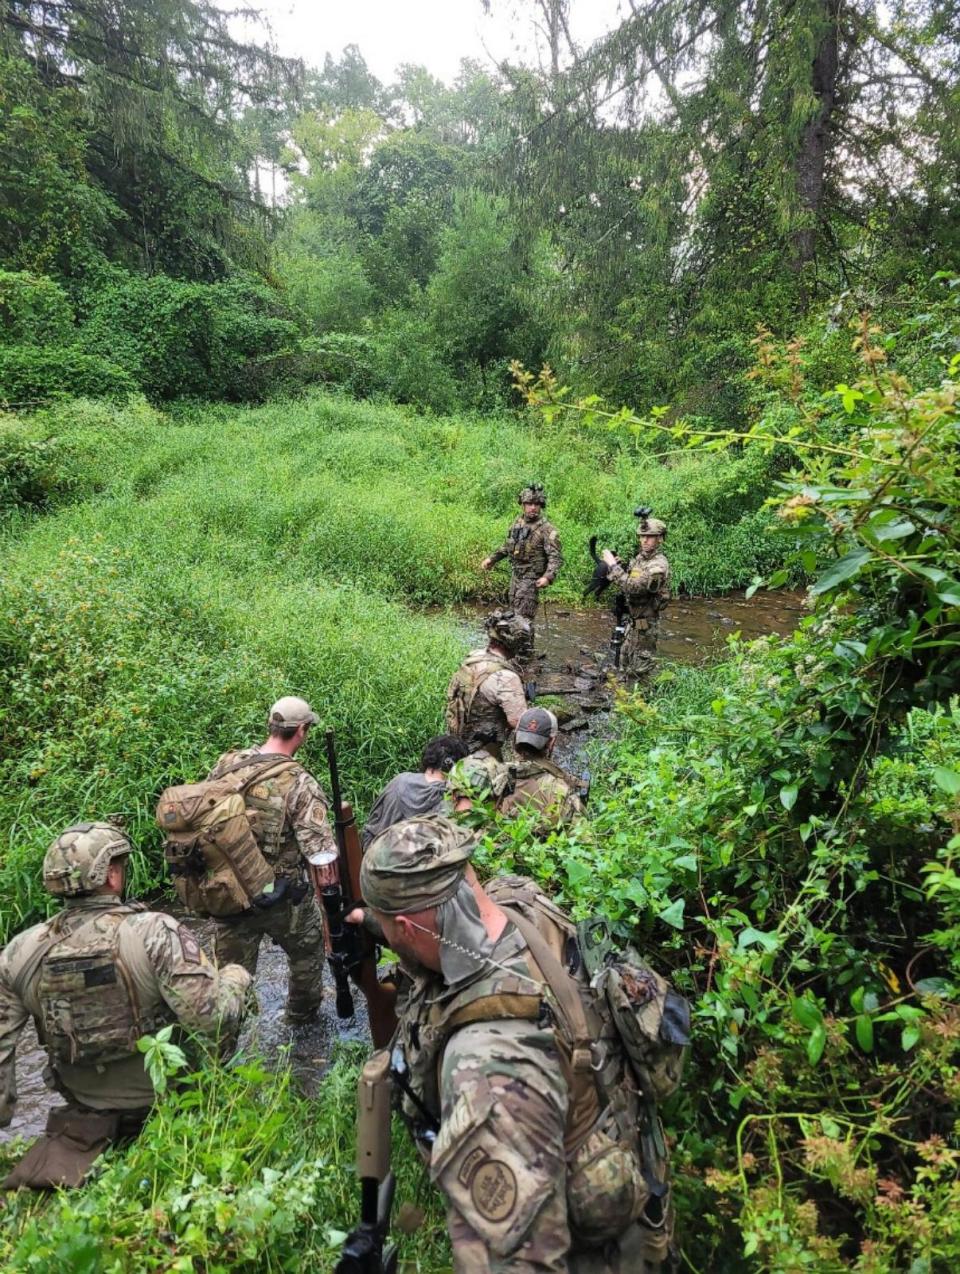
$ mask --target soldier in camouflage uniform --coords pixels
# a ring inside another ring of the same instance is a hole
[[[625,569],[614,553],[608,549],[603,551],[602,559],[609,567],[609,579],[621,590],[626,600],[630,618],[629,628],[622,648],[621,667],[626,674],[637,678],[650,674],[654,669],[661,613],[670,600],[670,565],[661,548],[668,528],[661,520],[642,515],[637,530],[640,550]]]
[[[313,889],[308,885],[304,860],[313,855],[332,856],[331,863],[319,869],[319,883],[336,883],[336,844],[326,815],[328,802],[315,778],[294,757],[318,717],[304,700],[293,696],[280,699],[270,710],[267,740],[259,746],[223,754],[208,777],[215,780],[228,770],[242,783],[249,775],[236,765],[249,757],[252,780],[242,790],[254,834],[263,855],[271,863],[282,898],[267,910],[252,910],[216,922],[215,933],[217,962],[236,962],[255,974],[261,940],[266,934],[286,952],[289,962],[287,1021],[295,1025],[315,1020],[321,1003],[324,936],[320,910]],[[261,757],[290,756],[290,765],[258,782],[254,780]]]
[[[406,1065],[408,1088],[402,1107],[435,1184],[446,1194],[455,1274],[646,1274],[663,1269],[669,1254],[672,1224],[666,1155],[661,1132],[657,1163],[648,1156],[635,1085],[629,1080],[618,1035],[611,1036],[593,1010],[594,994],[567,964],[574,928],[532,883],[506,877],[481,888],[468,864],[476,843],[472,832],[437,815],[398,823],[373,842],[362,861],[361,892],[410,978],[398,1003],[399,1028],[395,1042]],[[579,1015],[578,1047],[562,1043],[550,988],[562,981],[572,1018]]]
[[[535,619],[539,601],[539,592],[554,582],[563,562],[561,544],[557,529],[542,516],[546,503],[546,495],[542,485],[534,484],[520,491],[518,500],[523,512],[511,526],[504,543],[481,563],[482,570],[489,570],[499,561],[509,557],[512,571],[508,601],[511,607],[530,622],[530,637],[517,653],[524,662],[534,656]]]
[[[169,915],[147,911],[142,904],[122,902],[127,859],[133,848],[122,832],[109,823],[85,823],[68,828],[49,846],[42,869],[45,887],[66,904],[58,915],[17,935],[0,954],[0,1127],[10,1124],[17,1100],[15,1054],[18,1039],[31,1015],[50,1062],[43,1078],[70,1103],[51,1112],[45,1134],[3,1183],[5,1188],[79,1184],[97,1155],[110,1144],[138,1133],[155,1096],[135,1041],[173,1022],[231,1046],[239,1029],[252,978],[236,964],[218,969],[207,960],[192,931]]]
[[[523,811],[537,811],[539,816],[530,829],[533,834],[543,837],[559,826],[567,825],[583,814],[583,804],[578,794],[576,781],[551,759],[558,734],[557,717],[547,709],[534,707],[529,709],[521,716],[514,736],[516,759],[508,763],[509,789],[498,803],[498,812],[512,817]]]
[[[487,648],[471,651],[448,684],[446,718],[448,732],[462,739],[470,752],[482,749],[499,759],[502,748],[527,706],[526,694],[515,655],[530,635],[530,622],[512,610],[494,611],[485,622],[489,638]]]

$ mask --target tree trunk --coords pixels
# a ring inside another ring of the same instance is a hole
[[[821,0],[821,32],[811,68],[811,86],[818,105],[804,126],[800,137],[796,162],[796,185],[801,223],[794,233],[794,268],[800,270],[815,260],[819,223],[822,211],[826,164],[831,138],[831,120],[835,108],[839,61],[839,18],[840,0]]]

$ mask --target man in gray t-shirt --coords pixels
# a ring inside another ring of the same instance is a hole
[[[411,818],[429,814],[437,810],[446,792],[446,776],[455,763],[467,755],[467,747],[459,737],[448,734],[430,739],[422,755],[420,772],[402,772],[391,780],[377,798],[366,821],[361,837],[364,851],[375,837],[396,823]]]

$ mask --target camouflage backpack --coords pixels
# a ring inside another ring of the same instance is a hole
[[[126,918],[143,910],[139,904],[127,904],[94,915],[79,924],[70,926],[77,913],[65,909],[50,925],[52,943],[43,956],[36,993],[39,1005],[38,1036],[55,1063],[70,1065],[102,1065],[131,1056],[139,1037],[175,1020],[174,1014],[162,1003],[151,1014],[143,1015],[119,952],[120,928]]]
[[[248,809],[244,796],[246,787],[297,765],[291,758],[270,754],[247,757],[226,769],[218,778],[199,783],[168,788],[161,795],[155,818],[166,836],[164,854],[180,902],[197,915],[217,917],[236,915],[251,908],[253,900],[274,884],[275,872],[254,835],[253,824],[263,821],[259,811]],[[230,776],[241,770],[252,772],[240,778]]]

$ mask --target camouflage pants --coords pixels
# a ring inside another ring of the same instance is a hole
[[[323,995],[322,976],[324,956],[324,937],[321,915],[316,898],[311,890],[299,905],[284,902],[271,909],[257,911],[234,922],[217,922],[215,929],[216,957],[218,964],[239,963],[253,975],[256,971],[261,938],[268,936],[283,949],[289,960],[289,974],[287,1014],[291,1017],[308,1016],[319,1007]]]
[[[621,671],[626,675],[636,678],[649,676],[654,670],[659,631],[659,616],[650,619],[638,618],[631,622],[623,644],[621,655]]]
[[[522,578],[515,575],[511,578],[508,601],[511,607],[519,614],[530,621],[531,635],[529,642],[523,645],[517,653],[521,661],[529,660],[534,655],[535,622],[539,601],[539,591],[536,587],[536,577]]]

